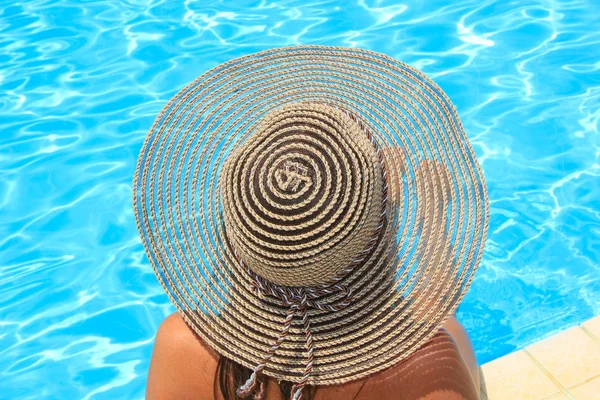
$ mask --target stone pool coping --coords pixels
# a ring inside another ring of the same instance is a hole
[[[523,349],[482,365],[482,400],[600,400],[600,315],[574,327],[566,330],[535,343]]]

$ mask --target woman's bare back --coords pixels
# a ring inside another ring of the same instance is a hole
[[[457,319],[451,316],[437,335],[408,359],[388,369],[367,378],[340,385],[320,386],[316,393],[315,400],[344,400],[348,399],[363,400],[400,399],[447,400],[478,399],[479,378],[477,362],[468,336]],[[146,396],[148,400],[177,399],[223,399],[215,383],[215,376],[220,356],[204,343],[187,325],[177,312],[167,317],[160,327],[157,334],[149,372]],[[270,383],[267,387],[267,400],[277,400],[282,399],[276,380],[271,379]]]

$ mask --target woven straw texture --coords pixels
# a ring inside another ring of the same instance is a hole
[[[223,188],[224,224],[232,247],[249,268],[271,282],[288,286],[305,286],[331,282],[364,250],[371,247],[369,243],[381,222],[385,195],[383,173],[378,151],[359,123],[342,111],[328,105],[299,102],[276,109],[266,116],[256,133],[229,158],[219,180]]]
[[[488,206],[484,179],[453,105],[439,87],[417,70],[387,56],[365,50],[317,46],[295,46],[259,52],[217,66],[181,90],[159,114],[141,150],[134,180],[134,208],[139,230],[150,261],[162,286],[189,325],[220,354],[272,377],[310,384],[333,384],[358,379],[388,367],[408,357],[435,334],[466,293],[480,260],[487,232]],[[281,289],[305,295],[301,316],[296,314]]]

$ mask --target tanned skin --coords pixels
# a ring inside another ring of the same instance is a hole
[[[148,378],[146,396],[147,400],[183,400],[187,399],[204,400],[222,399],[221,393],[215,393],[214,381],[219,355],[202,341],[188,326],[178,313],[173,313],[164,320],[157,332]],[[382,400],[382,392],[386,399],[392,393],[399,394],[394,389],[394,374],[399,372],[393,367],[367,378],[340,385],[322,386],[318,388],[315,400],[353,399],[358,400]],[[473,379],[476,388],[479,388],[479,370],[471,342],[464,328],[453,315],[446,322],[443,327],[450,335],[456,344],[461,356]],[[268,387],[266,399],[283,400],[276,380],[269,378],[271,381]],[[463,400],[460,396],[443,393],[431,393],[422,400]]]

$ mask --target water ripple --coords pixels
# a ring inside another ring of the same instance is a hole
[[[600,313],[600,150],[599,139],[600,105],[600,3],[589,0],[512,0],[418,1],[358,0],[341,3],[333,0],[204,2],[155,0],[85,1],[29,0],[3,4],[0,8],[0,344],[0,392],[9,398],[142,398],[154,333],[164,316],[174,311],[146,259],[136,228],[131,205],[131,182],[140,145],[155,117],[171,96],[201,73],[236,56],[278,46],[311,43],[362,47],[383,52],[423,70],[445,89],[455,103],[481,163],[488,183],[491,205],[490,233],[482,264],[459,313],[473,339],[480,362],[486,362]]]

